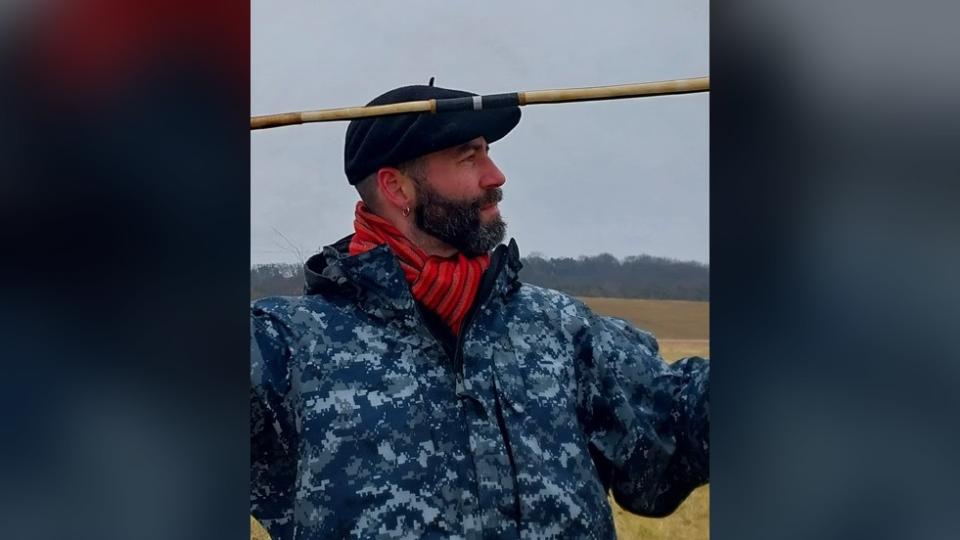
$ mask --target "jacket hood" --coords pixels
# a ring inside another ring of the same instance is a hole
[[[344,258],[349,257],[348,248],[353,235],[349,235],[328,246],[323,247],[320,253],[313,254],[306,262],[304,268],[305,283],[304,288],[304,294],[309,295],[341,292],[350,287],[347,278],[337,270],[340,266],[339,261]]]

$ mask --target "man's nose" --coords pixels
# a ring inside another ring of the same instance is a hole
[[[488,189],[497,188],[503,185],[506,181],[505,175],[500,170],[492,160],[488,158],[487,161],[487,169],[481,180],[481,187]]]

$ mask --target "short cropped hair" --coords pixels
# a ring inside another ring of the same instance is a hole
[[[380,196],[376,178],[378,172],[374,172],[355,184],[355,186],[361,199],[370,210],[376,213],[379,209],[380,201]],[[423,156],[406,161],[397,166],[397,169],[407,176],[411,177],[418,186],[425,179],[426,173],[426,161]]]

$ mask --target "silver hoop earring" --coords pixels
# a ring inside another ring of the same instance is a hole
[[[402,214],[404,217],[408,217],[411,211],[410,207],[404,207],[403,211],[402,209]]]

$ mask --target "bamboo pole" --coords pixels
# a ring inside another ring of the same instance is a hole
[[[709,91],[709,77],[697,78],[608,86],[550,90],[530,91],[520,93],[521,105],[548,103],[557,103],[642,97],[700,92]]]
[[[454,109],[449,106],[453,100],[440,100],[440,107],[452,110],[477,107],[476,103],[483,103],[482,99],[487,99],[497,106],[522,106],[534,104],[561,103],[646,97],[709,91],[709,77],[694,78],[620,85],[520,92],[495,96],[479,96],[480,101],[463,100]],[[336,121],[411,113],[437,113],[438,100],[432,99],[364,107],[353,107],[284,113],[251,117],[251,130],[314,122]]]

